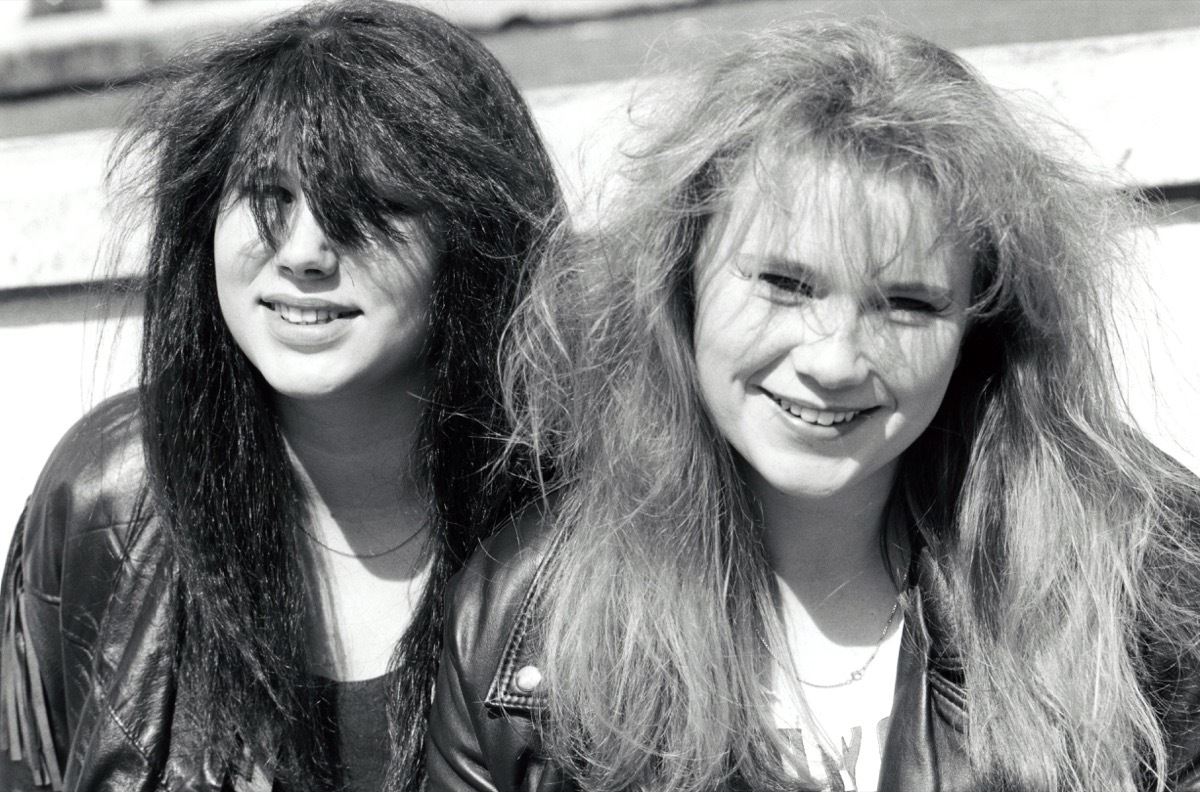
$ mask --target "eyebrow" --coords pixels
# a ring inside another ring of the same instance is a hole
[[[753,260],[761,266],[785,270],[787,274],[809,282],[815,284],[826,282],[826,277],[807,264],[799,260],[779,255],[742,254],[741,257]]]
[[[802,261],[785,255],[739,253],[737,258],[754,261],[760,265],[784,270],[788,275],[807,282],[816,289],[828,288],[828,277]],[[886,280],[877,276],[874,280],[876,291],[881,292],[891,292],[907,295],[919,295],[949,303],[954,303],[954,294],[952,289],[921,280]]]

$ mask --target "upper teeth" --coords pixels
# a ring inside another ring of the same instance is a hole
[[[273,303],[269,306],[287,322],[297,324],[318,324],[328,322],[346,315],[346,313],[323,308],[301,308],[282,303]]]
[[[775,397],[776,402],[790,414],[807,423],[823,426],[829,426],[846,422],[858,416],[863,411],[836,411],[820,410],[795,404],[781,398]]]

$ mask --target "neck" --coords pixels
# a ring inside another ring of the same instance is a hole
[[[391,382],[372,389],[317,399],[278,398],[277,406],[282,429],[308,501],[311,524],[321,525],[327,513],[351,541],[356,528],[370,531],[370,525],[393,517],[420,498],[412,461],[422,408],[423,376],[409,375],[401,382]]]
[[[761,510],[767,555],[778,582],[781,609],[794,630],[803,633],[814,629],[835,642],[849,644],[873,641],[880,622],[876,615],[889,611],[896,596],[895,571],[885,559],[881,542],[893,476],[884,474],[872,477],[852,491],[819,498],[789,496],[768,486],[752,486]],[[903,563],[903,551],[891,554],[898,563]]]
[[[372,389],[327,398],[299,400],[280,398],[277,403],[283,432],[307,503],[301,546],[306,548],[304,564],[310,607],[307,639],[314,672],[335,679],[369,679],[385,673],[398,641],[408,627],[425,591],[430,554],[425,531],[430,516],[411,461],[422,412],[423,376],[396,377]]]
[[[753,487],[762,515],[765,544],[772,567],[778,576],[801,589],[825,578],[841,578],[866,566],[881,564],[880,542],[892,480],[892,476],[876,476],[854,491],[817,498],[789,496],[767,485]]]

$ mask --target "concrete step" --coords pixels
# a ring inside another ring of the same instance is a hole
[[[1200,128],[1200,103],[1188,101],[1190,76],[1200,70],[1200,28],[1174,31],[1047,43],[964,49],[961,54],[991,80],[1022,103],[1077,130],[1076,150],[1100,166],[1120,173],[1123,180],[1142,187],[1179,188],[1200,185],[1200,146],[1196,145],[1195,130]],[[101,187],[105,153],[113,135],[110,129],[69,134],[0,140],[0,291],[84,282],[138,272],[135,257],[127,257],[112,268],[104,252],[110,221]],[[530,100],[555,155],[579,217],[585,222],[597,209],[588,188],[616,161],[618,143],[628,131],[627,109],[634,82],[618,82],[529,91]]]
[[[86,5],[100,7],[41,16],[32,15],[34,0],[3,0],[0,4],[0,99],[81,86],[96,86],[138,78],[184,43],[250,25],[304,4],[307,0],[207,0],[187,2],[152,2],[148,0],[97,0]],[[703,0],[453,0],[407,0],[438,13],[472,31],[493,31],[518,22],[537,24],[570,22],[610,17],[618,14],[692,5]]]

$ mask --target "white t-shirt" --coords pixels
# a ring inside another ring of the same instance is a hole
[[[817,688],[802,684],[803,695],[824,736],[823,740],[806,725],[798,701],[781,671],[776,674],[774,703],[776,724],[795,750],[787,768],[805,784],[820,790],[874,792],[878,789],[883,749],[885,745],[894,697],[899,652],[903,628],[894,631],[882,645],[860,680],[839,688]]]

